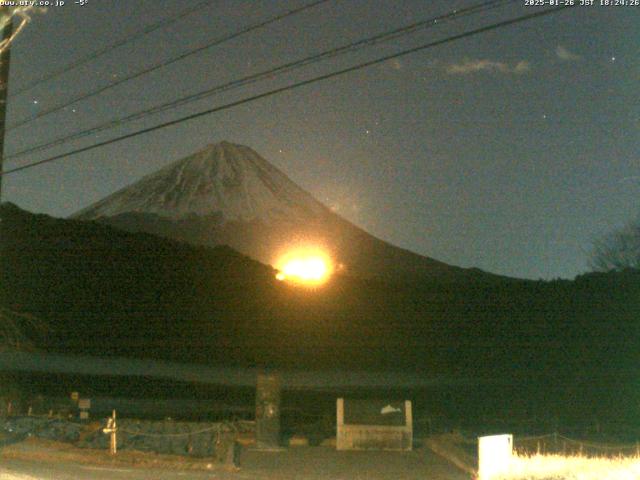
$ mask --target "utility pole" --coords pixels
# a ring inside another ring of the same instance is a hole
[[[10,59],[10,45],[0,53],[0,172],[3,171],[4,150],[5,138],[6,116]],[[9,19],[2,29],[2,40],[8,40],[11,36],[13,32],[13,22],[10,16],[9,7],[0,7],[0,13],[5,13]],[[2,199],[2,177],[0,174],[0,203]]]

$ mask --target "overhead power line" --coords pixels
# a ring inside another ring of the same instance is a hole
[[[43,83],[47,82],[81,66],[93,61],[101,56],[129,43],[131,43],[155,31],[174,23],[196,11],[201,9],[214,2],[214,0],[205,0],[181,11],[175,15],[162,19],[137,31],[132,34],[106,46],[90,53],[66,65],[61,68],[31,82],[13,92],[11,96],[17,96]]]
[[[332,0],[316,0],[316,1],[271,17],[265,20],[249,25],[231,33],[217,38],[205,44],[163,61],[152,65],[120,79],[86,93],[76,96],[65,102],[43,110],[34,115],[25,118],[9,126],[6,131],[9,132],[19,127],[48,115],[59,111],[79,102],[95,96],[113,88],[185,59],[203,51],[220,45],[241,36],[312,8]]]
[[[291,62],[286,63],[273,68],[212,87],[200,92],[193,94],[146,109],[67,135],[28,148],[14,153],[6,157],[7,161],[29,154],[49,149],[59,145],[123,125],[130,122],[144,118],[150,115],[171,109],[206,98],[213,95],[255,83],[264,79],[271,79],[275,76],[290,72],[320,61],[353,52],[360,49],[399,38],[413,33],[419,29],[437,26],[438,22],[442,23],[493,9],[517,0],[491,0],[465,8],[427,19],[402,27],[338,47]]]
[[[18,172],[75,155],[168,127],[261,99],[342,75],[385,62],[389,60],[421,51],[458,40],[548,15],[557,13],[573,7],[569,5],[565,5],[509,19],[424,44],[349,67],[271,90],[199,112],[130,133],[88,146],[80,148],[21,166],[0,172],[1,176]]]

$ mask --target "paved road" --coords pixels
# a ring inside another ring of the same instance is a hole
[[[3,460],[0,469],[0,480],[146,480],[150,479],[165,480],[208,479],[243,478],[237,476],[231,477],[229,472],[206,472],[178,471],[95,466],[67,463],[37,462],[11,459],[13,460]]]
[[[278,480],[282,479],[323,480],[469,480],[469,475],[463,473],[444,460],[427,450],[401,453],[397,452],[337,452],[333,449],[320,447],[298,447],[280,453],[245,451],[241,458],[241,470],[234,472],[217,469],[209,471],[177,470],[83,465],[69,462],[46,462],[3,458],[0,467],[0,480],[142,480],[153,479],[162,480],[205,479],[228,480]]]

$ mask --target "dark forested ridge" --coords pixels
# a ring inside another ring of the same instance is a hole
[[[493,281],[394,283],[337,276],[318,289],[298,288],[274,279],[274,270],[226,247],[195,247],[146,234],[126,233],[99,223],[56,219],[43,215],[33,215],[7,203],[0,209],[0,302],[5,308],[32,314],[47,322],[50,331],[33,339],[37,347],[45,351],[176,360],[221,365],[268,365],[292,368],[358,368],[409,370],[432,375],[460,375],[511,385],[514,403],[534,410],[558,403],[586,416],[596,408],[611,414],[630,415],[638,408],[640,297],[640,273],[634,271],[586,274],[571,281]]]

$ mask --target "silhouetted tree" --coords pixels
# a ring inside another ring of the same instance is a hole
[[[595,242],[590,263],[590,267],[596,271],[619,271],[629,269],[640,269],[640,217],[637,220],[618,230],[611,233],[599,240]]]

